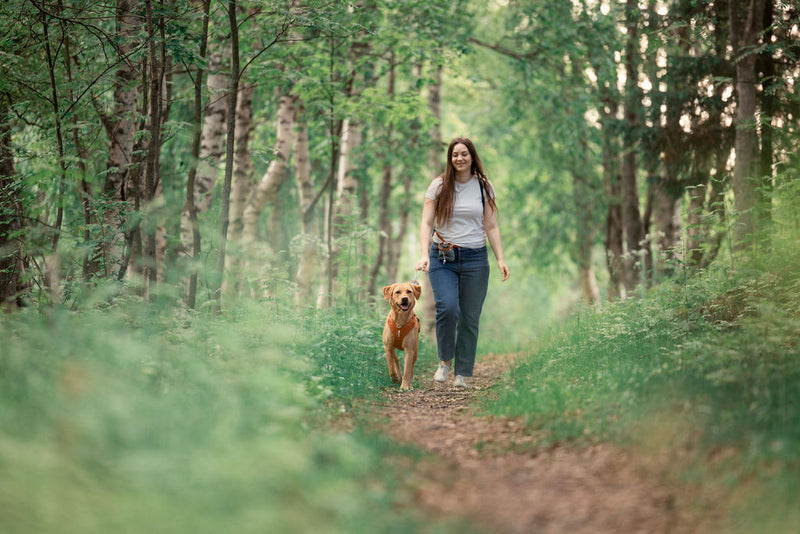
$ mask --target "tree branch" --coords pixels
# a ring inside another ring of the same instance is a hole
[[[484,42],[476,38],[470,37],[469,42],[494,51],[500,54],[517,60],[521,62],[526,62],[537,58],[541,51],[537,49],[535,51],[523,54],[518,53],[512,50],[499,45],[495,45]]]

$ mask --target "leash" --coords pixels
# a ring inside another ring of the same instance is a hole
[[[416,270],[415,273],[413,280],[412,279],[411,283],[416,285],[420,285],[419,281],[418,281],[420,273],[424,271]]]

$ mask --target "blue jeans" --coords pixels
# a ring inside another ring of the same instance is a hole
[[[455,358],[454,374],[467,377],[472,376],[476,353],[480,316],[487,291],[490,270],[486,247],[476,249],[454,248],[455,256],[454,261],[440,261],[437,244],[432,244],[430,251],[429,279],[434,293],[436,316],[435,320],[439,361],[448,361]]]

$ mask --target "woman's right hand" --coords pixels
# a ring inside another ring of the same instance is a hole
[[[419,261],[416,266],[414,270],[419,271],[427,272],[429,269],[429,261],[430,263],[429,257],[425,256],[423,256]]]

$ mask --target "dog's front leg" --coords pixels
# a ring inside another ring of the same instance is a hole
[[[385,352],[390,379],[395,383],[400,382],[400,377],[399,362],[393,342],[391,344],[384,341]]]
[[[414,368],[417,358],[417,346],[407,347],[404,358],[404,370],[400,389],[403,390],[411,389],[413,386]]]
[[[400,382],[399,365],[399,361],[394,347],[386,347],[385,349],[387,362],[389,373],[391,380],[395,383]]]
[[[396,383],[400,381],[399,361],[396,352],[394,341],[394,337],[391,329],[387,323],[384,328],[382,336],[389,374],[392,382]]]

